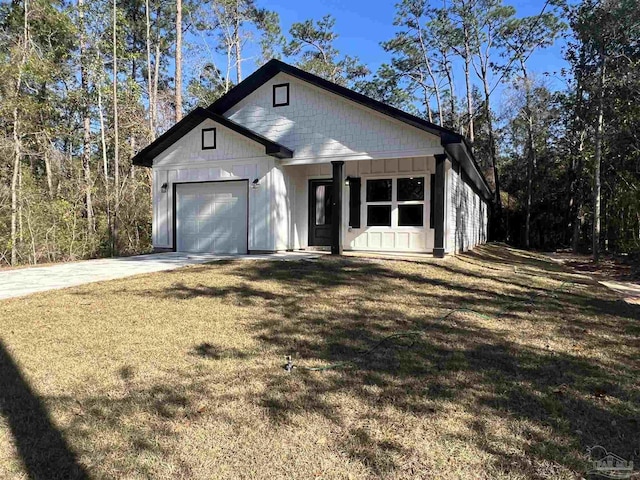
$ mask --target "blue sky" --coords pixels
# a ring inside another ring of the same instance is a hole
[[[390,61],[389,55],[380,47],[380,42],[392,38],[395,31],[393,24],[395,12],[395,0],[263,0],[258,2],[260,6],[276,11],[280,16],[282,29],[286,34],[293,23],[311,19],[316,20],[329,13],[336,19],[335,29],[339,36],[335,44],[341,53],[356,56],[374,72],[381,64]],[[553,46],[540,50],[530,57],[528,63],[529,69],[541,76],[545,71],[551,73],[546,77],[548,86],[553,89],[562,89],[565,85],[563,80],[553,74],[566,66],[562,52],[564,41],[560,38]],[[518,17],[538,15],[543,7],[544,1],[504,0],[505,4],[515,7]],[[244,77],[256,69],[255,65],[249,61],[244,64],[243,71]],[[462,72],[455,72],[458,92],[462,92],[463,82]],[[245,52],[251,56],[251,47]],[[498,89],[496,93],[500,96],[502,89]]]

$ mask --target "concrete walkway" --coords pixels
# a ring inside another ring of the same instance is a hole
[[[33,293],[70,287],[94,282],[117,279],[140,274],[177,269],[188,265],[199,264],[228,259],[255,260],[270,260],[291,261],[317,258],[320,254],[316,253],[296,252],[285,252],[281,253],[256,255],[224,255],[202,254],[168,253],[90,260],[37,267],[38,266],[0,271],[0,300],[27,295]]]
[[[626,302],[632,304],[640,305],[640,284],[636,284],[629,282],[624,282],[609,280],[611,281],[600,281],[599,283],[618,293],[623,296]]]

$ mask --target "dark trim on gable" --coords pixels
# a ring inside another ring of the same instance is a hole
[[[205,128],[201,129],[201,149],[203,150],[207,150],[216,149],[217,145],[217,137],[216,128],[214,127],[212,128]],[[213,145],[211,146],[205,146],[205,134],[206,132],[210,132],[212,131],[213,133]]]
[[[274,84],[272,93],[273,97],[273,107],[289,106],[290,102],[290,84],[288,83],[282,83],[280,84]],[[286,101],[283,103],[276,103],[276,89],[279,88],[283,88],[281,87],[286,87]]]
[[[401,122],[440,137],[441,143],[447,152],[454,158],[459,161],[484,199],[489,201],[493,195],[473,156],[471,148],[464,136],[447,128],[435,124],[391,106],[378,101],[345,87],[341,86],[276,59],[272,59],[208,107],[212,111],[222,115],[235,105],[274,77],[279,73],[283,73],[304,81],[322,89],[391,117]],[[463,158],[458,158],[460,154]]]
[[[265,147],[265,154],[279,158],[293,158],[293,151],[282,145],[244,127],[212,111],[201,107],[197,107],[153,142],[142,150],[132,158],[132,164],[140,166],[151,167],[153,163],[154,158],[180,139],[203,121],[209,119],[249,139],[261,144]]]
[[[276,59],[272,59],[207,108],[221,115],[276,75],[282,72],[340,96],[347,99],[385,114],[410,125],[438,136],[449,135],[461,141],[463,137],[455,132],[422,119],[391,106],[378,101],[345,87],[341,86]]]

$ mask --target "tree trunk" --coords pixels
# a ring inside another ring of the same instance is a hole
[[[451,119],[452,123],[451,128],[455,131],[460,131],[460,127],[459,122],[456,115],[457,111],[455,101],[455,90],[451,68],[451,65],[449,64],[446,52],[442,51],[444,71],[446,76],[449,87],[450,98],[449,99],[451,114]]]
[[[429,62],[427,60],[427,65],[430,77],[431,77],[434,88],[436,98],[436,102],[438,111],[439,125],[442,126],[444,125],[443,116],[442,103],[441,101],[440,90],[437,79],[434,74],[431,67]]]
[[[82,96],[83,134],[83,140],[82,163],[84,175],[85,203],[88,234],[91,238],[95,232],[95,224],[92,200],[92,191],[93,185],[91,176],[90,161],[91,122],[89,112],[89,92],[86,63],[86,39],[84,19],[84,0],[78,0],[77,4],[78,8],[80,35],[79,43],[80,57],[80,72]]]
[[[525,105],[527,133],[527,147],[528,151],[527,172],[527,191],[526,204],[525,227],[525,247],[530,249],[531,230],[530,226],[531,220],[532,198],[533,192],[533,179],[536,167],[536,158],[534,146],[533,129],[533,115],[531,103],[531,86],[524,63],[522,63],[523,78],[525,85]]]
[[[22,199],[23,172],[22,163],[19,163],[18,168],[18,190],[17,188],[18,195],[17,199],[18,211],[18,238],[21,245],[24,243],[23,216],[23,197]]]
[[[153,91],[153,95],[154,103],[152,112],[153,116],[153,123],[155,129],[158,125],[158,110],[157,108],[158,96],[159,78],[160,74],[159,70],[160,64],[160,48],[159,39],[156,35],[156,42],[154,60],[154,68]],[[154,138],[155,136],[155,130],[154,132]]]
[[[112,81],[113,91],[113,119],[114,141],[114,191],[115,195],[114,202],[113,227],[113,252],[117,254],[118,248],[118,218],[120,198],[119,175],[119,136],[118,113],[118,97],[117,92],[118,84],[117,73],[118,75],[117,59],[117,0],[113,0],[113,15],[112,38],[113,46],[113,77]]]
[[[13,110],[13,130],[14,154],[13,169],[11,187],[11,265],[14,266],[17,264],[17,243],[18,237],[17,233],[18,211],[18,199],[19,195],[18,190],[19,171],[20,167],[21,151],[19,130],[18,109],[16,105]],[[19,87],[20,82],[17,83]]]
[[[595,144],[594,161],[595,165],[594,172],[594,194],[592,248],[593,259],[594,263],[599,261],[600,245],[601,199],[601,167],[604,121],[603,113],[604,105],[604,89],[606,70],[606,61],[604,52],[601,52],[601,61],[599,81],[597,120],[595,139]]]
[[[18,221],[20,196],[19,175],[20,177],[20,163],[22,154],[21,147],[21,138],[19,120],[19,112],[18,108],[23,71],[27,60],[29,46],[28,29],[28,0],[24,0],[23,38],[22,55],[18,69],[15,85],[15,94],[13,112],[13,125],[12,131],[14,147],[13,156],[13,168],[11,186],[11,265],[17,265],[17,249],[18,233],[17,228]]]
[[[235,22],[233,38],[234,40],[234,44],[236,64],[237,84],[239,84],[242,80],[242,73],[241,60],[242,60],[240,32],[240,21],[239,4],[239,0],[236,0]]]
[[[484,62],[481,68],[481,76],[483,83],[484,94],[485,98],[484,103],[485,112],[487,123],[489,150],[491,165],[494,177],[494,200],[495,214],[494,223],[496,226],[493,230],[497,240],[504,240],[503,210],[502,207],[499,171],[497,164],[497,155],[495,139],[495,135],[493,127],[492,114],[490,103],[490,98],[491,92],[488,79],[488,71],[487,66]]]
[[[430,107],[430,100],[429,91],[427,87],[424,83],[425,82],[421,81],[423,93],[423,103],[425,107],[428,117],[429,122],[433,124],[433,113]]]
[[[47,188],[49,199],[52,200],[54,196],[53,175],[50,158],[49,154],[50,144],[47,137],[46,143],[43,147],[43,158],[45,165],[45,171],[47,184]]]
[[[526,208],[525,231],[525,248],[530,248],[530,233],[531,216],[533,187],[533,179],[535,168],[535,155],[533,143],[532,126],[532,119],[530,113],[528,113],[527,124],[528,134],[528,151],[527,174],[527,189]]]
[[[578,138],[576,153],[576,160],[573,169],[573,178],[571,186],[569,208],[573,216],[572,229],[572,236],[571,243],[573,252],[577,254],[579,246],[582,220],[581,210],[583,201],[581,183],[584,161],[583,155],[584,147],[584,141],[586,133],[584,126],[584,121],[580,128],[579,133],[574,130],[573,136]],[[581,76],[579,73],[577,76],[576,98],[576,112],[574,116],[574,128],[577,124],[581,114],[581,108],[583,100],[583,94]]]
[[[149,0],[145,0],[146,30],[146,42],[147,64],[147,86],[149,125],[149,140],[152,141],[155,139],[154,114],[153,113],[155,101],[153,94],[152,71],[151,54],[150,9]]]
[[[175,65],[175,118],[176,122],[181,120],[183,115],[182,106],[182,0],[176,0],[177,15],[176,16],[176,42]]]
[[[431,64],[429,57],[429,53],[426,47],[424,42],[422,29],[420,27],[420,18],[415,18],[418,28],[417,33],[419,37],[422,55],[424,61],[427,68],[428,74],[432,82],[435,93],[439,119],[439,125],[443,127],[443,114],[441,101],[440,90],[438,82],[433,70]],[[430,122],[432,120],[430,114]]]
[[[99,118],[100,123],[101,145],[105,194],[106,206],[107,222],[109,234],[109,244],[112,245],[113,239],[113,225],[111,219],[111,205],[110,192],[109,169],[107,151],[105,126],[102,100],[101,85],[97,90]]]
[[[468,27],[465,23],[463,27],[464,35],[464,49],[465,53],[464,58],[464,67],[466,90],[468,122],[468,131],[467,135],[471,142],[474,143],[474,111],[472,99],[472,88],[470,76],[470,64],[471,60],[470,41]]]

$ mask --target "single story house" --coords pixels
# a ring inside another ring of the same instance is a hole
[[[133,164],[153,168],[153,245],[156,251],[231,253],[266,252],[323,247],[339,254],[345,249],[355,250],[432,253],[438,257],[466,250],[487,241],[487,212],[492,193],[461,135],[282,62],[271,60],[207,108],[196,108],[133,158]]]

